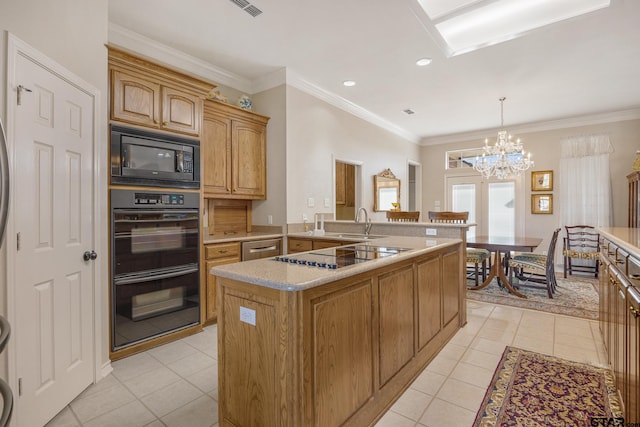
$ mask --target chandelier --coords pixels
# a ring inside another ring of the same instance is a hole
[[[505,179],[512,176],[518,176],[524,171],[533,166],[534,162],[530,159],[531,155],[529,152],[525,158],[523,146],[520,139],[512,140],[512,135],[508,134],[504,129],[503,108],[503,102],[507,98],[503,97],[499,99],[501,106],[501,125],[495,145],[489,146],[487,137],[484,144],[482,157],[476,157],[473,168],[487,178],[494,176],[500,179]]]

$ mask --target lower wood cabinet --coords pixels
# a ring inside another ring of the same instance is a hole
[[[460,307],[464,303],[463,246],[456,244],[387,266],[304,290],[281,290],[226,278],[217,279],[222,312],[218,314],[219,376],[219,426],[261,425],[276,426],[362,426],[374,424],[462,325]]]
[[[287,246],[289,254],[294,253],[328,248],[346,245],[350,243],[346,241],[337,241],[333,240],[305,238],[289,237]]]
[[[205,285],[205,290],[201,306],[203,311],[203,324],[209,324],[217,321],[216,277],[210,274],[211,268],[217,266],[241,261],[241,246],[240,242],[229,242],[231,243],[208,244],[204,245],[204,259],[205,269],[204,274],[206,278],[203,282]]]
[[[637,286],[639,281],[630,278],[630,271],[634,264],[633,256],[606,240],[601,245],[599,283],[600,313],[599,325],[607,352],[608,362],[611,366],[616,378],[616,386],[624,404],[624,411],[625,423],[640,423],[640,331],[640,293]]]

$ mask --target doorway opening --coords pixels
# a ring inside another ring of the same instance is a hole
[[[409,161],[408,164],[408,189],[407,196],[408,194],[407,209],[405,210],[412,211],[421,211],[421,165],[415,162]]]

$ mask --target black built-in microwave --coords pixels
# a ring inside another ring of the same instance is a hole
[[[198,189],[200,185],[200,149],[198,140],[151,132],[144,130],[129,128],[116,125],[111,126],[111,184],[117,184],[179,188],[191,188]]]

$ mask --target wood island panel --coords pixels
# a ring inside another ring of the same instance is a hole
[[[462,244],[457,243],[426,253],[401,259],[394,263],[313,287],[297,290],[271,288],[218,275],[219,417],[220,426],[369,426],[375,424],[461,326],[458,299],[464,299]],[[255,311],[255,326],[239,319],[241,307]],[[461,270],[456,273],[446,272],[452,265]]]
[[[420,350],[433,339],[442,328],[442,314],[441,301],[439,297],[442,291],[440,276],[439,259],[435,258],[421,263],[417,265],[418,283],[418,313],[419,317],[418,322],[418,346]]]
[[[413,266],[411,265],[381,276],[378,281],[379,292],[380,340],[380,385],[386,384],[414,355],[414,311],[410,309],[414,304],[414,289]]]

